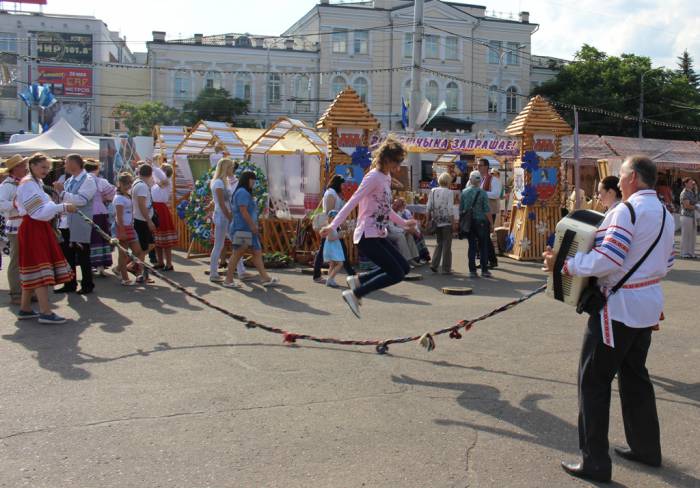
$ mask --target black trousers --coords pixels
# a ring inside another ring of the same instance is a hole
[[[579,446],[583,455],[584,468],[591,471],[609,474],[611,470],[608,438],[611,383],[617,373],[625,434],[628,445],[635,453],[652,462],[661,462],[660,433],[654,391],[645,364],[651,341],[651,328],[640,329],[628,327],[617,321],[612,322],[615,348],[610,348],[603,343],[600,316],[596,315],[589,318],[587,330],[584,337],[579,368],[579,416],[578,420]]]
[[[77,244],[79,243],[70,243],[70,233],[68,229],[60,229],[63,240],[61,247],[64,255],[68,263],[71,267],[74,275],[73,280],[65,285],[68,289],[77,289],[77,279],[76,266],[79,266],[81,270],[81,287],[85,290],[92,290],[94,286],[90,256],[91,252],[90,243]]]
[[[323,256],[323,251],[325,242],[325,238],[322,238],[320,244],[319,250],[315,257],[313,271],[313,279],[319,279],[321,276],[321,269],[324,261]],[[345,258],[346,258],[343,264],[345,271],[348,276],[355,275],[356,273],[349,260],[349,256],[347,250],[344,239],[340,239],[341,244]]]
[[[493,229],[489,227],[487,235],[488,244],[488,263],[491,265],[497,265],[498,263],[494,245],[492,239],[490,238],[490,234]],[[496,218],[496,214],[492,214],[492,221],[495,226]]]

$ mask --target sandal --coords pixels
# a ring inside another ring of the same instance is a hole
[[[230,283],[224,281],[220,285],[226,288],[235,289],[241,288],[241,286],[238,282],[234,281]]]
[[[272,287],[278,284],[279,284],[279,279],[276,277],[271,277],[267,280],[262,282],[261,285],[264,287]]]
[[[122,286],[132,286],[136,284],[132,281],[133,280],[127,279],[125,280],[121,280],[121,282],[120,282]]]
[[[173,271],[174,269],[174,268],[171,264],[170,266],[166,266],[162,267],[162,271],[166,272]]]

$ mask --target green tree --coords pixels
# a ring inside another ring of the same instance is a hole
[[[686,49],[678,59],[678,63],[679,69],[677,72],[681,75],[685,76],[689,83],[697,89],[700,81],[697,74],[695,72],[693,66],[694,63],[692,58]]]
[[[243,115],[248,113],[248,102],[237,98],[232,98],[227,90],[219,88],[204,88],[194,101],[185,103],[183,110],[184,122],[188,125],[193,125],[200,120],[208,120],[224,122],[235,124],[239,115]]]
[[[574,105],[593,107],[630,116],[638,116],[642,77],[644,73],[644,118],[685,125],[700,126],[700,111],[692,108],[700,106],[700,95],[682,74],[666,69],[652,69],[651,59],[626,53],[619,56],[611,56],[585,43],[576,54],[574,61],[562,67],[557,76],[533,90],[533,94],[540,94],[559,102]],[[637,136],[637,121],[621,119],[598,113],[579,111],[580,133]],[[644,129],[645,137],[684,139],[698,139],[700,133],[645,124]],[[573,111],[561,111],[569,122],[573,123]]]
[[[179,110],[167,106],[160,102],[147,102],[138,105],[128,102],[121,102],[114,107],[113,112],[113,116],[123,120],[130,136],[150,136],[155,125],[172,125],[178,123],[181,118],[181,114]]]

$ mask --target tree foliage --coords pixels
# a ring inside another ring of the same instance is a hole
[[[641,80],[644,73],[644,117],[655,120],[686,125],[700,126],[700,94],[684,73],[666,69],[652,69],[650,58],[628,54],[611,56],[585,43],[576,54],[574,61],[562,67],[557,76],[533,90],[533,94],[540,94],[559,102],[575,105],[593,107],[636,117],[639,112]],[[637,122],[579,110],[580,133],[632,136],[637,136]],[[644,137],[683,139],[700,139],[700,132],[668,128],[644,124]],[[564,111],[563,115],[573,124],[573,113]]]
[[[235,124],[239,115],[243,115],[248,113],[248,102],[237,98],[232,98],[227,90],[220,88],[204,88],[194,101],[188,102],[183,106],[183,119],[186,125],[192,125],[201,120],[209,120],[214,121],[227,122]]]
[[[117,118],[122,119],[128,130],[129,135],[134,136],[151,136],[154,126],[159,125],[172,125],[178,123],[181,118],[181,114],[179,110],[167,106],[160,102],[147,102],[138,105],[128,102],[121,102],[114,107],[113,112],[113,116]]]
[[[690,55],[685,49],[681,56],[677,57],[679,69],[677,72],[682,75],[685,76],[689,83],[697,89],[700,81],[697,74],[695,72],[693,66],[693,59]]]

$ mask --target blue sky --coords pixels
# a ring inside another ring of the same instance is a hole
[[[655,65],[675,66],[675,59],[686,47],[700,64],[700,1],[696,0],[566,0],[493,0],[486,2],[460,0],[466,3],[481,4],[506,14],[526,10],[531,13],[531,22],[540,23],[540,29],[533,37],[533,53],[570,59],[583,43],[589,43],[611,54],[630,52],[651,57]],[[111,29],[121,31],[128,39],[132,48],[144,50],[143,42],[150,39],[152,30],[165,30],[169,37],[188,37],[196,32],[206,34],[233,32],[249,32],[255,34],[278,35],[316,4],[318,0],[200,0],[196,2],[178,0],[121,0],[117,1],[49,0],[44,12],[93,15],[105,21]],[[12,2],[5,2],[6,6],[12,8]],[[178,9],[179,4],[186,8]]]

